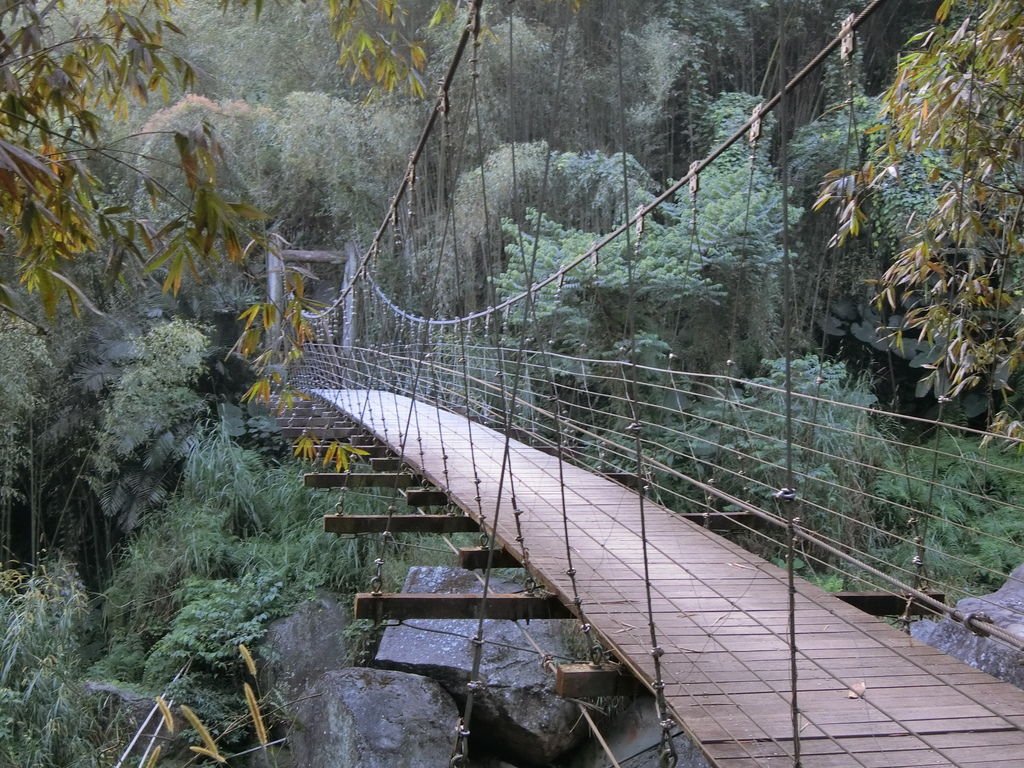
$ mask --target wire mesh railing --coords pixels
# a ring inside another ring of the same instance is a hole
[[[761,380],[702,374],[603,360],[464,342],[441,335],[426,342],[371,348],[309,343],[295,378],[304,388],[386,390],[465,415],[594,472],[627,474],[636,466],[633,430],[639,428],[645,471],[637,481],[652,500],[707,525],[727,517],[735,537],[769,559],[781,558],[785,523],[775,500],[785,478],[784,390],[769,375]],[[959,597],[992,592],[1024,558],[1024,470],[1015,454],[982,432],[951,424],[930,423],[880,410],[864,392],[815,360],[798,361],[793,395],[793,459],[800,512],[800,574],[830,589],[872,588],[925,602],[923,593],[943,592],[950,604]],[[514,404],[500,382],[518,378]],[[943,611],[961,619],[951,607]]]

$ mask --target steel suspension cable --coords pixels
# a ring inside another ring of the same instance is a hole
[[[798,663],[795,569],[795,551],[797,516],[797,496],[793,464],[793,391],[792,368],[793,344],[793,279],[790,253],[788,147],[786,100],[786,18],[784,2],[778,1],[779,35],[778,78],[780,85],[779,111],[780,159],[782,198],[782,260],[784,317],[783,342],[785,357],[785,484],[775,496],[785,509],[786,525],[786,560],[788,603],[788,620],[790,663],[790,709],[793,744],[793,768],[802,767],[799,695],[798,690]]]

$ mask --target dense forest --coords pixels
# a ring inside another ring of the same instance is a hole
[[[0,584],[0,766],[112,765],[126,734],[102,727],[80,683],[107,679],[189,702],[229,752],[252,742],[250,730],[228,727],[242,710],[236,645],[258,642],[268,622],[320,588],[350,593],[364,579],[374,554],[357,541],[323,536],[318,520],[330,502],[295,485],[300,465],[264,403],[242,397],[259,380],[281,375],[289,348],[304,337],[299,312],[332,300],[343,279],[340,265],[309,264],[288,271],[288,318],[273,317],[266,295],[266,251],[364,249],[379,228],[465,24],[466,2],[339,2],[172,0],[16,0],[0,8],[0,361],[0,545],[5,566]],[[610,360],[631,344],[642,364],[747,378],[777,379],[788,325],[794,352],[840,397],[1019,438],[1024,170],[1024,13],[1015,1],[889,0],[862,25],[853,56],[828,58],[764,122],[761,140],[734,146],[650,218],[628,278],[623,261],[608,259],[590,275],[538,295],[533,333],[554,351]],[[525,249],[535,252],[537,274],[548,275],[685,174],[830,41],[856,6],[846,0],[581,0],[484,3],[481,34],[453,90],[441,137],[423,159],[397,236],[379,257],[378,278],[390,297],[413,313],[452,316],[492,305],[528,286]],[[1024,525],[1009,513],[990,521],[1007,547],[984,555],[1003,574],[1024,538]],[[980,441],[949,437],[951,453],[981,451]],[[1019,485],[991,478],[991,494],[1014,498]],[[783,264],[791,271],[794,298],[785,302]],[[951,533],[944,547],[972,547]],[[962,578],[990,587],[982,571]],[[1013,444],[997,461],[1016,463]],[[957,508],[961,520],[983,512]]]

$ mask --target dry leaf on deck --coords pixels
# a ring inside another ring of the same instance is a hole
[[[846,696],[851,699],[861,698],[864,696],[866,689],[866,685],[864,681],[860,681],[851,685]]]

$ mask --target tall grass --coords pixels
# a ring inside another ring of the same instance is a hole
[[[48,566],[40,566],[30,575],[11,570],[0,572],[0,626],[4,627],[0,640],[0,765],[40,768],[99,765],[96,757],[98,732],[94,709],[83,692],[79,651],[81,634],[87,608],[86,598],[73,569],[65,563],[58,562]]]

